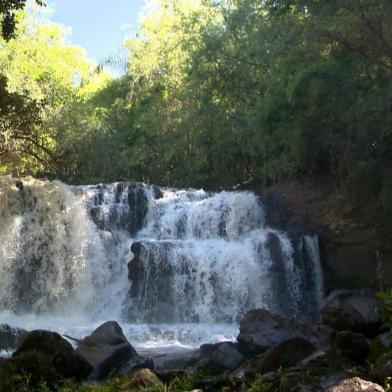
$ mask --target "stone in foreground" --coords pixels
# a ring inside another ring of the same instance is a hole
[[[94,369],[91,378],[96,379],[102,379],[109,375],[110,372],[116,372],[123,366],[130,361],[136,366],[143,361],[124,335],[120,325],[114,321],[108,321],[100,326],[81,341],[76,351],[81,357],[85,358]]]
[[[316,348],[313,344],[302,338],[297,337],[297,338],[290,339],[283,342],[267,351],[266,353],[256,357],[246,364],[243,370],[246,375],[252,375],[261,374],[291,367],[296,365],[301,361],[308,357],[312,354],[316,352]]]
[[[384,388],[379,385],[362,379],[358,377],[348,379],[344,380],[338,384],[325,390],[325,392],[385,392]]]
[[[302,338],[313,344],[319,350],[325,351],[331,346],[331,335],[332,331],[329,327],[318,324],[303,323],[281,317],[263,309],[255,309],[247,313],[240,323],[240,333],[237,338],[239,344],[242,351],[248,354],[255,355],[263,353],[270,348],[279,344],[286,340],[296,338]]]
[[[213,368],[222,371],[229,370],[231,371],[237,368],[245,359],[243,355],[239,352],[236,344],[231,342],[221,342],[223,343],[209,344],[205,344],[200,347],[200,359],[194,366],[197,368]]]
[[[11,359],[16,363],[22,356],[25,357],[29,354],[39,354],[43,357],[42,361],[46,363],[48,367],[53,366],[54,370],[61,376],[65,378],[74,378],[77,380],[82,380],[88,377],[92,370],[92,368],[86,360],[77,354],[70,343],[63,338],[58,333],[42,330],[34,330],[24,335],[17,349],[14,353]]]
[[[324,324],[341,331],[348,330],[364,334],[370,338],[379,334],[382,322],[381,315],[381,302],[371,290],[341,290],[332,292],[326,299],[321,311],[322,321]]]
[[[144,390],[148,388],[159,388],[163,390],[163,384],[154,371],[150,369],[136,369],[127,376],[128,378],[126,385],[130,390]]]

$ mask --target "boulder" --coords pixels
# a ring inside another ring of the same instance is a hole
[[[345,291],[334,291],[326,299],[321,311],[321,315],[323,324],[327,325],[337,330],[348,330],[364,334],[368,337],[373,337],[379,334],[382,323],[381,314],[381,301],[371,290],[347,290]]]
[[[255,309],[247,313],[240,323],[240,332],[237,338],[241,351],[248,355],[256,355],[262,353],[286,340],[299,337],[302,338],[315,345],[316,348],[323,351],[327,350],[331,345],[331,336],[332,332],[331,328],[319,324],[305,323],[287,319],[262,309]]]
[[[349,331],[341,331],[336,334],[334,345],[335,348],[340,355],[345,356],[355,362],[360,363],[365,363],[369,355],[370,349],[369,344],[367,340],[363,335]]]
[[[200,351],[198,348],[197,350],[185,351],[176,352],[165,354],[158,356],[153,359],[154,363],[154,368],[159,371],[164,371],[177,369],[180,370],[188,369],[186,368],[191,367],[200,360]]]
[[[150,388],[163,388],[163,383],[158,377],[156,373],[150,369],[137,369],[128,374],[128,379],[126,383],[126,387],[130,390],[144,390]]]
[[[200,347],[200,358],[198,362],[194,365],[197,368],[203,368],[216,369],[217,371],[234,370],[244,362],[245,358],[238,350],[238,345],[234,343],[230,342],[221,342],[223,343],[211,344],[205,344]]]
[[[23,329],[9,326],[10,325],[4,324],[0,324],[0,350],[14,350],[17,346],[20,340],[27,331]]]
[[[140,357],[138,354],[137,356],[133,356],[126,362],[117,370],[116,374],[121,375],[127,374],[136,369],[140,368],[144,368],[153,369],[155,368],[153,359],[149,358]]]
[[[346,379],[336,385],[324,390],[326,392],[385,392],[384,388],[379,385],[362,379],[358,377],[354,377],[352,378]]]
[[[72,345],[60,335],[58,333],[44,330],[34,330],[24,335],[19,344],[16,351],[14,352],[13,356],[16,356],[24,352],[29,352],[34,351],[42,353],[51,356],[59,352],[68,352],[73,351]]]
[[[82,380],[88,377],[92,370],[92,368],[86,360],[77,354],[70,343],[63,338],[58,333],[42,330],[35,330],[25,334],[21,340],[17,349],[12,356],[13,361],[19,361],[17,357],[31,353],[37,353],[42,354],[46,359],[47,367],[53,366],[54,370],[63,378],[73,378],[77,380]]]
[[[294,366],[304,359],[309,357],[312,353],[316,352],[316,346],[305,339],[297,337],[292,339],[287,340],[272,348],[265,353],[253,359],[247,364],[243,370],[244,374],[254,376],[257,374],[262,374]]]
[[[124,335],[120,326],[116,321],[108,321],[100,326],[80,342],[76,351],[83,358],[93,367],[93,372],[91,378],[101,379],[105,377],[111,372],[116,372],[123,366],[131,361],[132,363],[132,369],[140,365],[144,360],[140,357]]]

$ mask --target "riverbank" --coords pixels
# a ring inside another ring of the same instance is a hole
[[[201,345],[199,349],[166,353],[150,358],[141,355],[125,337],[119,324],[115,322],[104,323],[89,335],[78,341],[75,350],[65,339],[55,332],[38,330],[25,333],[17,344],[16,350],[9,359],[2,359],[0,367],[0,385],[4,391],[51,391],[66,392],[159,391],[183,392],[197,389],[205,391],[250,391],[254,392],[319,391],[331,392],[346,391],[384,391],[383,387],[370,384],[377,383],[387,386],[389,378],[392,374],[392,352],[391,341],[381,321],[381,302],[372,291],[356,291],[334,292],[326,300],[321,313],[322,323],[296,321],[275,315],[266,310],[251,310],[240,322],[239,333],[235,341]],[[340,389],[342,383],[352,385],[349,389]],[[362,386],[374,389],[360,389],[358,385]]]

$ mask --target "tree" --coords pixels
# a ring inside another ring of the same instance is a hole
[[[85,53],[81,48],[67,44],[65,31],[59,26],[48,21],[37,22],[36,14],[19,13],[19,35],[10,41],[0,41],[0,73],[8,80],[3,85],[5,90],[3,96],[26,100],[15,106],[13,118],[21,118],[20,127],[18,121],[10,122],[5,107],[0,120],[3,124],[1,134],[2,140],[7,140],[7,144],[4,148],[1,163],[9,168],[14,174],[36,174],[43,171],[47,172],[60,173],[62,169],[64,151],[59,151],[58,145],[64,142],[64,135],[69,134],[72,118],[65,121],[64,112],[69,112],[68,107],[75,107],[87,97],[92,95],[108,77],[103,73],[96,73],[94,64],[86,58]],[[27,113],[27,108],[31,109],[34,113]],[[64,119],[61,127],[58,119]]]
[[[15,17],[16,15],[16,11],[21,10],[26,6],[26,0],[0,0],[0,8],[1,28],[2,26],[1,34],[4,40],[8,40],[15,37],[16,21]],[[34,0],[38,5],[42,6],[44,5],[43,1],[39,0]]]

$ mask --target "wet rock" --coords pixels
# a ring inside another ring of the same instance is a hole
[[[12,350],[16,348],[20,340],[27,331],[23,329],[9,326],[10,325],[4,324],[0,324],[0,350]]]
[[[116,184],[101,184],[91,187],[94,191],[93,206],[90,207],[89,212],[92,219],[99,229],[111,231],[119,229],[124,229],[128,231],[132,237],[143,227],[145,217],[148,210],[148,200],[146,192],[147,188],[143,183],[133,182],[120,182]],[[105,203],[105,194],[109,194],[114,197],[114,203],[111,204],[108,211],[104,211],[102,207]],[[156,191],[153,190],[154,194],[157,195]]]
[[[324,390],[326,392],[385,392],[384,388],[379,385],[362,379],[358,377],[346,379],[336,385]]]
[[[137,369],[133,371],[128,375],[128,380],[126,384],[127,388],[137,390],[138,388],[142,389],[153,388],[151,387],[158,388],[160,387],[163,388],[163,384],[159,378],[158,378],[157,374],[150,369]]]
[[[145,188],[144,184],[140,183],[128,183],[128,202],[129,210],[126,221],[128,225],[128,230],[131,236],[133,236],[143,227],[144,219],[147,213],[148,209],[148,200],[145,192]]]
[[[200,347],[200,359],[194,366],[198,368],[204,367],[210,369],[216,369],[217,371],[232,370],[236,369],[246,358],[239,352],[238,347],[235,343],[229,342],[222,342],[224,343],[210,344],[205,344]]]
[[[237,338],[241,351],[249,355],[256,355],[264,352],[270,348],[277,345],[286,340],[298,337],[302,338],[315,345],[316,348],[324,351],[330,347],[331,343],[331,335],[332,331],[329,327],[318,324],[304,323],[292,320],[286,319],[280,316],[275,315],[266,310],[260,309],[256,309],[247,313],[240,323],[240,332]]]
[[[251,375],[262,374],[294,366],[316,351],[315,345],[302,338],[294,338],[285,341],[267,351],[266,353],[259,356],[249,362],[244,369],[244,374]]]
[[[181,370],[186,369],[193,366],[196,362],[200,360],[200,350],[194,350],[190,351],[178,352],[167,354],[161,355],[153,358],[154,366],[157,371],[163,371],[176,369],[177,370]]]
[[[136,298],[141,288],[140,285],[143,275],[143,262],[140,258],[140,254],[142,247],[142,243],[138,241],[131,244],[131,251],[133,252],[134,256],[127,265],[128,269],[128,278],[132,283],[130,291],[131,297]]]
[[[58,333],[44,330],[34,330],[25,334],[13,356],[17,356],[19,354],[24,352],[35,351],[43,353],[47,355],[52,355],[61,352],[73,351],[72,345],[68,341],[61,337]]]
[[[146,358],[139,356],[133,356],[116,371],[117,376],[118,375],[122,375],[130,373],[132,370],[140,368],[144,368],[153,369],[155,368],[153,360],[150,358]]]
[[[123,366],[131,360],[133,360],[133,368],[146,361],[140,357],[124,335],[120,326],[116,321],[108,321],[100,326],[81,341],[76,351],[83,358],[93,367],[93,372],[91,378],[101,379],[107,376],[110,372],[117,371]]]
[[[88,362],[77,354],[70,343],[68,342],[57,333],[43,330],[34,330],[24,335],[17,349],[12,356],[13,363],[23,363],[30,353],[37,353],[41,355],[39,360],[45,362],[47,367],[53,367],[56,373],[65,378],[74,378],[77,380],[82,380],[88,377],[92,369]],[[19,359],[20,355],[23,359]]]
[[[349,331],[341,331],[336,334],[334,345],[339,354],[345,356],[350,359],[356,362],[360,363],[364,363],[367,359],[369,355],[370,349],[369,344],[367,340],[363,335]]]
[[[175,315],[172,309],[176,307],[175,300],[175,290],[173,287],[173,278],[174,270],[167,256],[175,245],[173,242],[158,243],[147,241],[133,243],[131,247],[134,256],[128,264],[128,276],[131,282],[130,296],[134,299],[129,309],[128,318],[139,318],[142,313],[144,322],[159,323],[170,323],[175,321]],[[146,290],[146,284],[148,284],[148,290]]]
[[[348,290],[346,291],[334,291],[328,296],[321,311],[322,321],[324,324],[338,330],[348,330],[365,334],[365,336],[370,337],[376,336],[381,332],[380,328],[382,324],[381,315],[381,302],[371,290]]]

